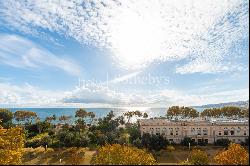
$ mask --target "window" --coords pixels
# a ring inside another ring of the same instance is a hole
[[[173,140],[174,139],[170,139],[168,140],[172,142]]]
[[[219,131],[219,135],[221,135],[221,131]]]
[[[232,131],[234,130],[230,131],[230,135],[234,135],[234,131]]]
[[[224,135],[228,135],[228,131],[226,129],[224,132]]]
[[[197,132],[197,135],[201,135],[201,128],[199,128]]]
[[[244,136],[246,136],[246,131],[244,131]]]
[[[203,131],[203,135],[208,135],[208,131],[207,128],[204,128]]]
[[[237,133],[240,133],[241,128],[239,126],[237,129]]]
[[[170,131],[170,135],[173,135],[173,128],[169,128]]]
[[[176,131],[176,135],[178,135],[178,131]]]

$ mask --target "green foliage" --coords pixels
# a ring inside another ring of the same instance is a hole
[[[0,109],[0,126],[1,124],[4,128],[8,128],[12,126],[13,113],[7,109]]]
[[[215,118],[222,117],[249,117],[249,113],[248,109],[242,109],[238,107],[232,106],[224,106],[226,107],[218,108],[213,108],[205,109],[205,110],[201,112],[201,116],[204,117],[217,117]]]
[[[136,123],[128,126],[126,126],[126,130],[125,128],[126,132],[130,135],[129,139],[129,141],[131,144],[134,140],[142,138],[141,137],[141,135],[139,125]]]
[[[69,124],[72,117],[73,116],[69,116],[63,115],[59,117],[59,119],[60,123],[65,124]]]
[[[14,113],[14,117],[17,122],[25,122],[31,124],[33,120],[37,117],[37,114],[35,112],[22,110],[19,110]]]
[[[199,141],[198,141],[197,145],[204,146],[208,145],[207,144],[207,143],[203,138]]]
[[[25,124],[25,128],[28,132],[29,133],[25,136],[29,138],[34,136],[38,134],[44,133],[45,132],[49,132],[52,128],[52,124],[45,120],[46,121],[38,121],[37,123],[33,124]]]
[[[190,157],[190,161],[189,162],[193,165],[208,165],[209,161],[209,160],[208,156],[206,152],[198,149],[194,149],[194,151],[193,149]]]
[[[229,145],[230,144],[230,140],[229,139],[225,139],[221,138],[223,139],[218,139],[215,143],[216,146],[225,146],[225,147]]]
[[[56,136],[59,141],[61,147],[86,147],[89,143],[90,141],[87,133],[85,132],[78,132],[66,130],[61,130],[61,132],[60,130]]]
[[[25,146],[27,147],[31,147],[35,148],[40,146],[44,146],[45,143],[49,143],[49,137],[48,133],[41,133],[43,134],[39,134],[35,136],[30,139],[27,139],[26,143],[25,141]]]
[[[174,106],[170,107],[167,111],[167,117],[171,119],[174,117],[176,118],[180,116],[182,118],[195,118],[199,116],[199,115],[198,111],[193,108],[189,107],[183,107],[185,106],[181,107],[177,106]]]
[[[154,150],[158,151],[165,148],[169,143],[162,135],[151,135],[147,133],[145,133],[144,135],[143,133],[142,140],[142,146],[150,150]]]
[[[127,123],[130,123],[130,119],[134,116],[140,117],[145,116],[147,116],[147,114],[145,114],[143,115],[140,111],[136,110],[137,111],[129,111],[123,114],[126,118],[127,117],[128,120]]]
[[[189,147],[187,146],[189,146],[189,142],[191,146],[193,146],[197,145],[197,143],[189,137],[183,137],[185,138],[181,141],[181,145]]]

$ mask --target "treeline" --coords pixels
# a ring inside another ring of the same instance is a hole
[[[166,116],[171,119],[174,118],[188,118],[207,117],[212,117],[216,118],[223,117],[233,117],[238,118],[249,117],[249,108],[241,108],[233,106],[227,106],[220,108],[212,108],[206,109],[199,113],[196,109],[190,107],[186,107],[182,106],[183,107],[177,106],[173,106],[169,108],[168,108]]]
[[[141,135],[138,122],[132,123],[129,121],[134,117],[141,117],[146,118],[148,117],[147,113],[142,113],[139,111],[129,111],[120,116],[115,116],[114,112],[110,111],[105,117],[96,119],[94,112],[88,112],[83,109],[78,109],[75,114],[74,123],[72,123],[72,116],[63,115],[57,118],[55,115],[47,117],[42,121],[35,112],[22,110],[17,111],[13,113],[6,109],[0,109],[0,125],[6,128],[16,127],[18,126],[23,129],[25,136],[25,147],[34,147],[45,146],[54,148],[69,147],[88,147],[92,149],[107,144],[113,144],[132,145],[141,148],[146,148],[149,150],[160,150],[170,143],[162,136],[159,136],[146,134],[142,136]]]

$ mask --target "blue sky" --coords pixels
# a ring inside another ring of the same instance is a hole
[[[58,0],[38,1],[29,0],[25,1],[11,0],[7,1],[0,1],[0,106],[25,106],[29,107],[40,106],[82,106],[86,107],[105,106],[139,106],[162,107],[173,105],[197,105],[244,100],[249,100],[249,48],[249,2],[245,0],[209,0],[205,1],[193,0],[180,1],[140,0],[116,1],[106,0],[102,1],[92,0],[62,1]]]

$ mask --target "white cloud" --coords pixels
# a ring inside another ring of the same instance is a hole
[[[54,55],[54,54],[47,50],[38,46],[38,45],[26,39],[19,36],[13,35],[0,34],[0,62],[4,64],[12,66],[18,68],[23,68],[28,69],[33,68],[37,68],[45,66],[53,67],[59,69],[72,75],[79,76],[81,75],[81,69],[79,65],[71,59]]]
[[[133,106],[164,107],[172,105],[190,105],[188,106],[197,105],[201,105],[211,103],[218,103],[236,101],[243,100],[247,100],[249,96],[248,88],[244,89],[233,90],[215,91],[202,91],[199,93],[198,89],[195,94],[189,94],[185,92],[177,90],[172,90],[168,89],[152,91],[138,91],[126,93],[127,92],[118,92],[107,88],[102,86],[91,86],[87,87],[83,85],[82,87],[78,87],[71,91],[67,92],[63,99],[63,102],[70,103],[98,103],[109,104],[117,106],[126,106],[131,105]]]
[[[124,81],[125,81],[132,78],[137,76],[137,75],[141,73],[140,71],[131,73],[121,76],[115,78],[109,81],[109,83],[118,83]]]
[[[155,60],[165,61],[172,60],[182,60],[184,59],[188,61],[184,66],[177,66],[177,72],[183,74],[197,72],[219,72],[228,70],[220,67],[213,67],[218,65],[223,66],[223,60],[228,56],[233,56],[228,51],[235,42],[244,38],[248,38],[248,1],[242,0],[185,0],[181,1],[171,0],[142,0],[112,1],[106,0],[102,1],[94,0],[83,1],[79,0],[75,1],[62,1],[58,0],[52,1],[10,1],[0,1],[1,24],[26,33],[43,36],[46,30],[64,35],[75,39],[81,43],[93,45],[110,49],[120,65],[126,68],[133,69],[143,68]]]
[[[0,83],[0,104],[4,104],[17,105],[21,104],[34,105],[38,106],[41,105],[49,105],[57,102],[61,95],[61,92],[42,90],[36,87],[29,85],[31,84],[26,83],[23,85],[19,86],[7,83]]]
[[[79,106],[83,107],[94,106],[106,107],[119,106],[135,106],[158,107],[165,107],[173,105],[187,105],[185,106],[202,105],[212,103],[219,103],[236,101],[243,100],[247,100],[249,97],[249,88],[232,90],[216,91],[203,91],[190,94],[189,93],[177,90],[172,90],[168,89],[153,91],[137,91],[128,93],[124,92],[120,92],[108,89],[104,86],[81,86],[69,91],[53,91],[41,89],[33,86],[27,83],[19,86],[7,83],[0,83],[0,105],[21,106],[35,107],[40,106],[46,107],[57,106],[63,107],[66,106]]]

